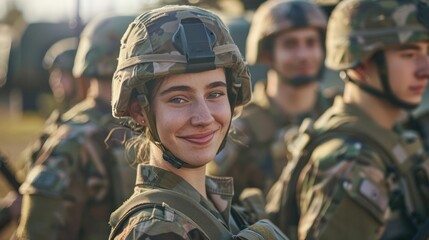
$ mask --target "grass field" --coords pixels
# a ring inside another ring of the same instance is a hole
[[[25,113],[21,116],[12,116],[5,107],[0,107],[0,151],[8,157],[10,166],[15,170],[14,162],[20,155],[23,150],[32,142],[36,139],[40,131],[44,121],[44,119],[35,113]],[[4,197],[11,189],[5,182],[2,175],[0,177],[0,198]],[[11,234],[16,227],[16,224],[12,224],[7,228],[0,232],[0,239],[8,239]]]

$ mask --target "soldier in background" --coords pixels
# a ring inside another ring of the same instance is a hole
[[[78,38],[67,38],[59,41],[52,45],[47,51],[43,60],[43,64],[46,69],[49,70],[49,84],[54,97],[59,105],[56,109],[53,110],[45,123],[38,140],[33,144],[22,152],[20,159],[16,164],[18,169],[18,175],[25,178],[29,169],[36,160],[41,150],[43,145],[47,139],[57,128],[61,122],[62,114],[68,110],[77,103],[84,99],[87,90],[88,84],[85,84],[85,79],[78,79],[74,77],[72,72],[78,45]]]
[[[49,79],[49,83],[53,94],[60,107],[54,110],[48,118],[44,125],[43,129],[38,140],[23,151],[19,160],[15,161],[16,170],[18,168],[17,175],[24,179],[29,169],[34,162],[45,141],[56,127],[61,120],[61,114],[79,101],[83,99],[82,93],[78,94],[78,85],[77,81],[72,74],[73,65],[76,53],[78,42],[78,38],[67,38],[59,41],[52,45],[47,52],[44,58],[44,67],[49,70],[50,74]],[[1,200],[0,205],[2,208],[1,212],[5,211],[4,206],[10,214],[10,220],[18,221],[20,216],[21,204],[22,197],[17,192],[11,191],[6,197]]]
[[[297,125],[306,117],[317,118],[330,104],[319,91],[319,82],[322,72],[324,56],[324,38],[327,19],[321,9],[315,4],[308,1],[295,0],[291,1],[269,1],[261,5],[254,15],[247,42],[247,59],[250,64],[263,63],[269,67],[266,81],[258,82],[255,86],[253,99],[243,110],[242,115],[234,121],[232,129],[236,134],[233,141],[229,141],[224,149],[210,165],[208,173],[212,175],[233,176],[235,191],[238,196],[245,187],[256,187],[266,193],[280,174],[283,167],[286,163],[286,156],[284,146],[285,132]]]
[[[86,98],[61,116],[61,121],[48,137],[41,148],[25,181],[19,190],[23,195],[21,218],[17,231],[16,239],[107,239],[109,231],[107,222],[112,211],[132,194],[135,177],[135,170],[124,158],[124,152],[121,141],[127,137],[125,132],[115,131],[109,134],[118,124],[111,116],[111,80],[117,64],[117,58],[120,46],[120,39],[133,17],[129,16],[104,16],[95,19],[88,24],[82,33],[73,67],[73,75],[89,83]]]
[[[66,38],[68,39],[63,39],[57,42],[48,49],[43,60],[43,64],[46,69],[49,70],[49,84],[55,100],[60,104],[59,108],[60,112],[64,112],[83,99],[87,89],[81,91],[78,81],[73,77],[72,70],[78,44],[78,38]]]
[[[406,0],[402,1],[388,0],[344,0],[336,7],[329,20],[327,32],[327,52],[326,65],[338,71],[346,82],[343,96],[335,99],[334,105],[313,124],[303,125],[299,137],[290,147],[295,154],[292,161],[286,166],[281,177],[270,192],[267,208],[280,228],[293,239],[411,239],[418,230],[429,217],[429,170],[429,162],[419,139],[415,133],[410,131],[394,131],[394,125],[405,110],[412,110],[420,104],[429,76],[429,6],[423,1]]]

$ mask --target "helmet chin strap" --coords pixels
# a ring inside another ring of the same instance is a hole
[[[395,106],[405,110],[412,110],[416,108],[420,104],[415,104],[404,101],[397,97],[393,92],[390,85],[388,75],[387,67],[385,59],[385,54],[381,51],[374,54],[374,60],[378,68],[380,80],[381,81],[383,90],[382,91],[372,87],[354,79],[350,78],[345,71],[341,72],[340,76],[343,80],[348,81],[356,85],[360,88],[366,92],[383,100]]]

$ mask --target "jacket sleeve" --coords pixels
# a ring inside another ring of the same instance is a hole
[[[299,195],[300,220],[298,228],[298,239],[380,239],[389,211],[388,202],[388,190],[383,168],[380,157],[367,145],[348,139],[332,139],[318,146],[311,155],[310,163],[301,174],[302,181],[298,183]]]
[[[82,221],[82,217],[85,204],[88,199],[88,192],[85,178],[80,170],[79,155],[81,153],[78,142],[66,140],[57,144],[49,154],[45,161],[34,166],[30,171],[20,189],[21,194],[23,194],[23,205],[21,211],[21,217],[17,233],[17,237],[25,239],[60,239],[64,235],[71,239],[77,239]]]
[[[58,230],[61,228],[64,222],[64,209],[61,201],[59,198],[34,195],[24,195],[22,206],[22,213],[19,225],[17,229],[15,239],[45,239],[50,240],[59,239],[60,234]]]
[[[288,238],[281,231],[278,227],[274,225],[271,221],[267,220],[261,220],[251,225],[247,228],[240,231],[237,235],[233,236],[233,239],[238,240],[275,240],[288,240]]]

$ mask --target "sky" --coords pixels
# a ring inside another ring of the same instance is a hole
[[[75,16],[76,12],[76,0],[0,0],[0,18],[5,14],[7,6],[14,2],[17,7],[22,10],[25,18],[28,22],[47,21],[58,21],[69,20]],[[127,14],[138,14],[144,5],[156,2],[156,0],[80,0],[80,14],[82,19],[86,21],[98,13],[104,13],[109,12]]]

